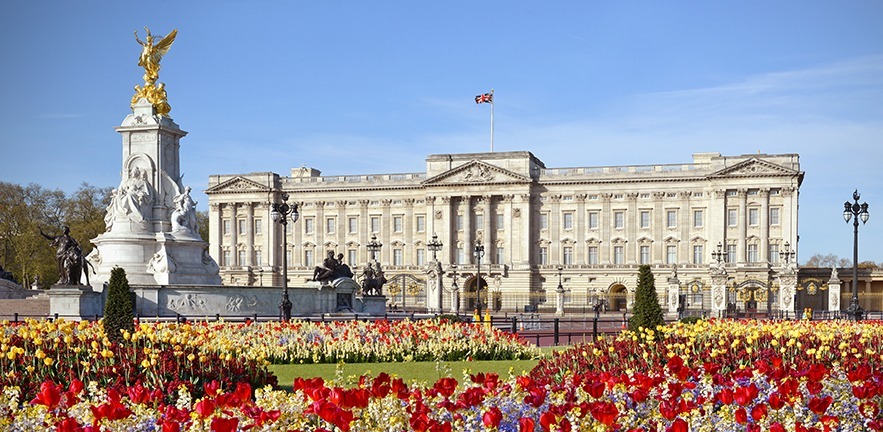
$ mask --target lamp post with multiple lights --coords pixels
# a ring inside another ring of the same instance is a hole
[[[476,285],[476,309],[477,315],[479,320],[481,320],[482,306],[481,289],[482,291],[481,266],[481,259],[484,255],[485,252],[484,245],[479,242],[477,242],[474,249],[473,254],[476,259],[477,268]]]
[[[433,300],[437,303],[437,312],[443,312],[443,289],[442,281],[443,271],[441,265],[437,260],[437,252],[441,250],[443,246],[442,242],[438,240],[438,237],[434,232],[431,239],[426,245],[428,249],[432,252],[432,261],[431,265],[436,275],[436,279],[430,279],[435,286],[433,288],[437,294],[437,298]]]
[[[290,320],[291,316],[292,303],[289,298],[288,287],[288,275],[287,270],[288,264],[287,259],[288,255],[287,250],[287,231],[288,217],[290,216],[292,223],[296,222],[299,216],[297,203],[290,206],[287,202],[289,196],[286,192],[281,195],[282,203],[274,203],[270,214],[271,218],[274,222],[279,223],[283,226],[283,240],[282,255],[283,259],[282,274],[282,280],[283,288],[282,299],[279,305],[280,313],[280,318],[284,321]]]
[[[858,282],[858,243],[859,219],[861,219],[862,223],[866,223],[869,218],[868,205],[866,202],[859,204],[860,195],[856,189],[853,194],[853,203],[846,201],[844,205],[843,217],[847,223],[853,218],[854,234],[853,267],[853,276],[851,285],[852,291],[852,295],[849,307],[847,311],[849,316],[856,320],[861,320],[864,311],[859,304],[857,288]]]

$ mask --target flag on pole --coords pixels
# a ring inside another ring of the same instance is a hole
[[[479,95],[478,94],[475,98],[475,102],[478,104],[485,103],[493,103],[493,94],[492,92],[490,93],[486,93]]]

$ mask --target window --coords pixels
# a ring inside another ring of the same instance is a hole
[[[223,222],[223,234],[226,235],[230,235],[231,233],[231,221],[228,219],[224,219]]]
[[[426,220],[426,219],[424,215],[420,215],[416,216],[416,231],[419,232],[425,232]]]
[[[539,216],[539,221],[540,229],[542,230],[546,230],[548,229],[549,221],[549,217],[548,213],[541,213]]]
[[[726,262],[729,263],[735,263],[736,261],[736,245],[734,244],[729,244],[727,245],[726,256]]]
[[[500,246],[499,245],[496,249],[496,258],[495,263],[498,264],[503,264],[504,262],[504,248]]]
[[[416,250],[416,264],[420,266],[426,265],[425,264],[425,249],[419,248],[417,249]]]
[[[703,264],[704,249],[703,245],[694,245],[693,248],[693,264]]]
[[[753,226],[755,226],[759,224],[759,209],[755,208],[750,208],[749,211],[749,224]]]
[[[238,233],[242,235],[246,234],[247,229],[246,228],[246,220],[242,219],[238,219],[237,222],[238,229]]]
[[[641,245],[643,246],[640,246],[640,264],[650,264],[650,246],[645,245]]]
[[[246,254],[246,250],[239,250],[238,253],[238,262],[239,266],[248,266]]]
[[[623,253],[624,249],[623,246],[614,246],[614,264],[623,264],[624,260],[624,256]]]
[[[599,221],[599,216],[598,212],[589,212],[588,216],[588,228],[591,229],[598,229]]]
[[[403,264],[403,250],[399,248],[395,248],[397,249],[393,249],[393,265],[398,266],[404,265]]]
[[[358,219],[355,217],[349,217],[348,220],[348,232],[351,233],[356,233],[358,230]]]
[[[618,229],[622,229],[624,226],[624,212],[620,211],[618,211],[614,213],[614,227]]]
[[[677,225],[677,211],[675,210],[668,210],[666,213],[666,221],[667,225],[665,225],[669,228],[675,228]]]
[[[394,216],[393,219],[393,231],[397,233],[401,233],[403,230],[403,217],[401,216]]]
[[[464,248],[458,246],[457,251],[457,259],[456,263],[460,265],[465,264],[465,253]]]
[[[598,247],[596,246],[589,246],[588,249],[588,264],[592,264],[594,265],[598,264]]]
[[[370,219],[371,229],[372,233],[379,233],[380,231],[380,217],[378,216],[372,216]]]
[[[572,212],[568,212],[563,214],[563,228],[566,230],[572,230],[573,228],[573,214]]]
[[[778,208],[770,208],[769,221],[770,225],[779,225],[780,223],[780,209]]]
[[[476,225],[476,229],[483,229],[485,220],[484,218],[484,214],[476,214],[475,217]]]
[[[304,250],[304,262],[305,266],[310,267],[314,266],[314,257],[313,250],[306,249],[308,250]],[[289,263],[290,265],[290,261],[288,261]]]
[[[308,234],[313,234],[315,230],[314,223],[315,223],[313,218],[306,218],[304,221],[304,225],[305,233]]]
[[[738,224],[738,210],[736,209],[728,209],[727,212],[727,222],[728,226],[737,226]]]
[[[496,229],[499,230],[504,230],[505,226],[505,222],[504,215],[503,213],[497,213],[496,216]]]
[[[748,247],[747,254],[748,252],[747,257],[748,262],[753,263],[757,262],[758,260],[758,245],[756,244],[749,244]]]
[[[677,246],[673,245],[667,245],[666,248],[666,263],[669,264],[673,264],[677,263]]]
[[[335,218],[326,218],[326,233],[330,234],[334,234],[335,232]]]
[[[463,215],[461,214],[457,214],[455,218],[455,227],[458,231],[462,231],[463,229]]]
[[[780,254],[779,249],[779,244],[769,244],[769,262],[773,264],[775,264],[779,263]]]
[[[349,249],[348,252],[348,263],[350,266],[354,266],[357,261],[357,250],[355,249]]]
[[[693,213],[693,224],[694,228],[702,228],[704,225],[703,210],[694,210]]]
[[[253,264],[256,266],[260,266],[263,265],[262,258],[262,254],[260,249],[254,251],[254,260]]]
[[[643,228],[650,228],[650,211],[645,210],[640,212],[640,227]]]
[[[539,250],[539,263],[540,265],[544,265],[548,264],[548,248],[546,247],[540,247]]]
[[[563,264],[566,265],[572,265],[573,263],[573,250],[572,246],[567,246],[563,247]]]
[[[254,219],[253,223],[254,229],[254,233],[258,235],[262,235],[262,219]]]
[[[223,255],[223,260],[222,265],[227,266],[231,266],[232,264],[231,259],[231,251],[227,250],[224,250]]]

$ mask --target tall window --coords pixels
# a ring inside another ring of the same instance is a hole
[[[666,263],[669,264],[673,264],[677,263],[677,246],[673,245],[667,245],[666,248]]]
[[[675,228],[677,225],[677,212],[674,210],[668,210],[666,213],[666,221],[667,225],[665,225],[669,228]]]
[[[539,250],[539,264],[542,265],[548,264],[548,248],[546,247],[540,247]]]
[[[238,219],[240,220],[237,220],[238,229],[238,233],[244,235],[246,232],[246,220],[242,219]]]
[[[753,226],[758,225],[759,223],[759,209],[755,208],[750,208],[749,211],[749,224]]]
[[[403,265],[403,253],[402,249],[398,248],[394,249],[393,250],[393,263],[395,266],[399,266]]]
[[[313,234],[315,230],[315,222],[313,218],[305,218],[304,221],[304,229],[306,234]]]
[[[778,264],[779,262],[779,253],[780,255],[779,248],[779,244],[775,243],[769,245],[769,257],[768,261],[773,264]]]
[[[313,250],[309,249],[305,249],[307,250],[304,250],[304,262],[305,266],[310,267],[314,266],[314,257]],[[288,260],[289,264],[291,264],[290,260],[289,262]]]
[[[246,254],[246,250],[243,249],[238,251],[238,262],[239,266],[244,266],[248,265],[247,260]]]
[[[704,225],[704,219],[703,210],[694,210],[693,213],[693,224],[694,228],[702,228]]]
[[[354,266],[357,261],[357,250],[355,249],[349,249],[348,252],[348,263],[350,266]]]
[[[352,233],[356,233],[358,230],[358,219],[355,217],[349,217],[348,220],[348,232],[352,234]]]
[[[423,215],[419,215],[417,216],[416,217],[416,231],[419,232],[425,232],[425,216]]]
[[[505,226],[505,222],[504,215],[503,213],[497,213],[496,216],[496,229],[499,230],[504,230]]]
[[[330,234],[334,234],[335,232],[335,218],[326,218],[326,233]]]
[[[572,246],[564,246],[563,249],[563,264],[566,265],[572,265],[573,263],[573,250]]]
[[[223,260],[222,265],[227,266],[231,266],[233,265],[231,255],[231,251],[229,250],[224,250],[223,255]]]
[[[262,234],[262,219],[258,218],[255,218],[253,222],[254,230],[254,234],[258,235]]]
[[[563,228],[566,230],[572,230],[573,228],[573,213],[571,212],[565,212],[567,213],[563,213],[563,218],[562,220],[563,224]]]
[[[624,228],[624,212],[620,211],[618,211],[614,213],[614,227],[618,229],[620,229]]]
[[[735,263],[736,261],[736,245],[734,244],[727,244],[726,249],[726,262],[729,263]]]
[[[458,246],[457,251],[457,264],[461,265],[466,263],[465,262],[465,253],[464,248]]]
[[[541,213],[539,216],[539,221],[540,229],[542,230],[546,230],[548,229],[549,221],[549,217],[548,213]]]
[[[623,255],[624,247],[622,246],[614,246],[614,264],[623,264],[624,262],[624,253]]]
[[[592,264],[594,265],[598,264],[598,247],[596,246],[589,246],[588,249],[588,264]]]
[[[231,221],[228,219],[224,219],[223,222],[223,235],[230,235],[232,231],[231,230]]]
[[[456,230],[463,230],[463,215],[461,214],[457,214],[455,218],[455,226]]]
[[[756,244],[748,244],[747,253],[747,258],[748,262],[753,263],[758,262],[758,245]]]
[[[728,226],[737,226],[738,224],[738,210],[736,209],[728,209],[727,212],[727,222]]]
[[[599,213],[597,212],[590,212],[588,215],[588,228],[591,229],[598,229],[599,223]]]
[[[403,217],[401,216],[394,216],[393,219],[393,231],[397,233],[401,233],[403,230]]]
[[[261,250],[258,249],[254,251],[254,265],[259,266],[263,265],[262,260],[262,255]]]
[[[650,264],[650,246],[645,245],[641,245],[643,246],[640,246],[640,264]]]
[[[703,264],[704,250],[704,246],[702,245],[694,245],[693,248],[693,263],[696,264]]]
[[[372,233],[379,233],[380,231],[380,217],[378,216],[372,216],[370,219],[371,229]]]
[[[770,219],[769,221],[770,225],[779,225],[780,223],[780,209],[778,208],[770,208],[770,213],[769,215]]]
[[[425,255],[425,249],[419,248],[417,249],[416,250],[416,264],[420,266],[425,265],[425,260],[426,262]]]
[[[643,228],[650,228],[650,211],[645,210],[640,212],[640,227]]]
[[[476,227],[478,229],[483,229],[484,225],[485,217],[484,219],[484,214],[477,214],[475,215]]]
[[[504,262],[504,249],[502,246],[498,246],[497,248],[496,246],[496,258],[495,263],[498,264],[503,264]]]

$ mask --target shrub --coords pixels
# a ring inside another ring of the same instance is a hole
[[[629,329],[637,332],[639,328],[654,329],[659,325],[664,325],[664,319],[661,307],[659,303],[656,291],[654,277],[649,265],[641,265],[639,269],[637,285],[635,296],[634,314],[629,321]]]
[[[134,318],[133,311],[134,307],[125,270],[115,266],[112,270],[108,286],[107,300],[104,311],[103,328],[108,338],[112,341],[118,342],[122,341],[122,337],[121,330],[126,329],[129,333],[134,332]]]
[[[700,316],[688,316],[680,319],[679,322],[683,323],[684,324],[689,324],[691,325],[696,323],[704,319]]]

